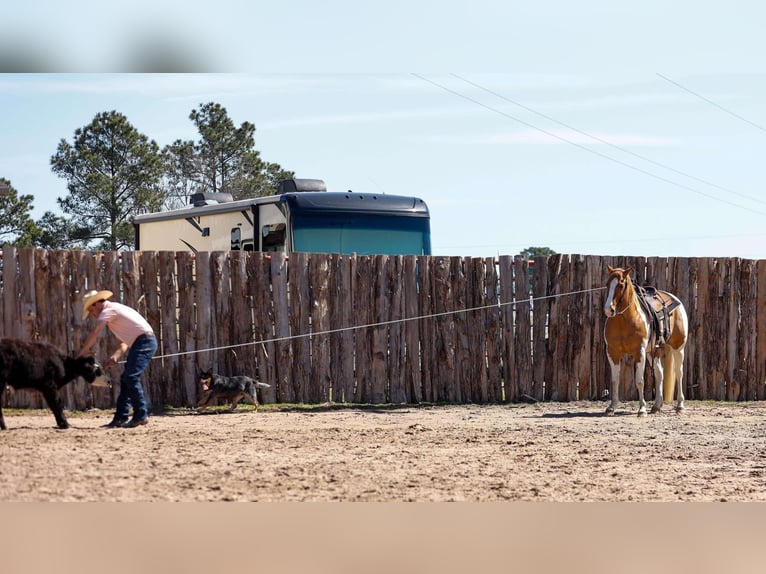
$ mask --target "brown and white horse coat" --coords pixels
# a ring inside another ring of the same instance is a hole
[[[647,357],[653,366],[656,384],[655,399],[651,412],[655,413],[661,410],[665,394],[671,402],[674,386],[677,390],[676,412],[684,409],[684,398],[682,386],[684,350],[688,334],[688,318],[684,307],[676,296],[664,291],[658,291],[658,299],[664,303],[670,302],[672,310],[667,313],[666,341],[661,342],[660,334],[656,332],[654,319],[641,303],[631,277],[632,268],[614,268],[608,265],[609,275],[606,286],[607,293],[603,309],[607,318],[604,329],[607,356],[611,369],[611,381],[610,402],[605,414],[612,415],[619,402],[619,392],[621,364],[625,361],[633,367],[633,375],[639,398],[639,416],[646,416],[646,403],[644,397],[644,373]]]

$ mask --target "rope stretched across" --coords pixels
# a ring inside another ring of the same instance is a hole
[[[605,289],[605,287],[595,288],[516,301],[474,307],[465,309],[441,312],[404,318],[326,330],[295,335],[291,335],[216,347],[153,356],[153,359],[161,359],[207,352],[231,349],[254,345],[279,342],[302,338],[328,335],[342,332],[383,326],[406,322],[440,317],[457,314],[516,305],[538,301],[588,293]]]

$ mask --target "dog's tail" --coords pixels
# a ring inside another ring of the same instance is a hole
[[[255,386],[258,388],[269,388],[272,386],[269,384],[267,384],[256,380],[255,382]]]

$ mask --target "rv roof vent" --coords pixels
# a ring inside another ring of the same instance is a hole
[[[320,179],[290,179],[280,181],[278,189],[276,194],[279,195],[287,193],[306,192],[327,191],[326,186],[324,181]]]
[[[189,203],[196,207],[215,204],[233,202],[233,196],[229,193],[218,192],[214,193],[210,192],[203,192],[201,193],[195,193],[189,196]]]

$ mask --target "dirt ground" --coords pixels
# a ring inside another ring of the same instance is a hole
[[[603,417],[606,402],[589,402],[483,406],[414,406],[391,408],[337,408],[289,409],[267,406],[258,411],[242,406],[234,413],[215,410],[201,415],[189,410],[153,416],[147,426],[131,429],[102,429],[111,418],[111,410],[68,414],[72,429],[58,430],[50,410],[6,412],[8,431],[0,432],[0,501],[562,501],[766,501],[766,403],[706,403],[690,401],[684,414],[678,415],[667,405],[662,413],[644,418],[635,417],[636,403],[623,403],[614,417]]]

